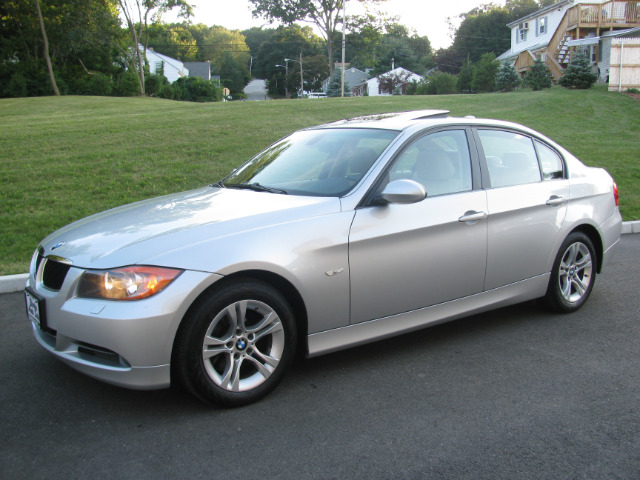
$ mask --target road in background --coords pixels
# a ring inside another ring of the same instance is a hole
[[[454,479],[640,478],[640,306],[637,283],[640,254],[640,235],[625,235],[612,264],[597,280],[592,296],[584,308],[572,315],[550,314],[533,301],[334,354],[298,362],[279,388],[263,401],[245,408],[224,410],[203,405],[179,389],[143,393],[110,386],[81,375],[51,357],[37,345],[25,317],[22,294],[0,294],[0,477],[5,478],[110,478],[161,479],[165,478],[286,479]]]
[[[265,100],[268,98],[267,93],[267,89],[265,80],[258,79],[254,79],[245,87],[244,92],[246,96],[247,100]]]

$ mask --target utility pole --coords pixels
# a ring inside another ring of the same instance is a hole
[[[345,73],[345,44],[346,46],[345,37],[345,29],[346,7],[346,0],[343,0],[343,10],[342,33],[342,57],[341,80],[341,97],[344,97]]]
[[[300,87],[301,91],[300,94],[300,98],[304,98],[304,91],[303,76],[303,72],[302,53],[302,49],[300,52]]]
[[[290,61],[299,63],[300,67],[300,98],[303,98],[304,91],[303,76],[302,50],[301,52],[300,50],[300,59],[298,60],[287,58],[284,59],[286,63]]]

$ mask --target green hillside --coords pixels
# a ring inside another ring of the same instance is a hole
[[[218,180],[241,162],[283,135],[306,126],[363,114],[433,108],[450,110],[456,116],[472,115],[519,122],[538,130],[562,144],[589,165],[605,167],[614,177],[620,188],[622,213],[625,220],[640,219],[640,103],[627,95],[608,93],[603,86],[580,92],[556,87],[536,93],[528,90],[504,94],[433,96],[406,96],[197,104],[145,98],[79,97],[52,97],[0,100],[0,275],[26,272],[30,257],[39,240],[54,230],[72,221],[105,209],[145,198],[201,186]]]

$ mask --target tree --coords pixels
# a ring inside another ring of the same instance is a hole
[[[278,20],[288,25],[292,24],[296,21],[306,21],[315,24],[321,32],[327,46],[329,66],[332,73],[334,69],[334,44],[338,25],[342,23],[341,18],[344,0],[249,0],[254,7],[252,12],[254,16],[264,18],[270,21]],[[379,3],[386,0],[358,0],[362,3]]]
[[[43,50],[52,87],[55,95],[58,96],[60,95],[57,84],[55,78],[49,53],[49,45],[43,18],[41,11],[40,4],[39,0],[35,0],[36,9],[38,17],[43,39]]]
[[[192,7],[184,0],[117,0],[118,4],[125,19],[130,36],[130,47],[128,51],[124,49],[122,52],[125,57],[130,69],[136,71],[140,89],[140,95],[145,95],[145,73],[146,51],[148,44],[148,24],[149,20],[155,18],[165,12],[176,8],[180,8],[180,17],[189,18],[192,14]]]
[[[27,95],[48,95],[52,93],[50,75],[53,71],[60,94],[85,94],[108,94],[111,89],[110,84],[121,68],[115,45],[122,40],[122,32],[114,0],[89,1],[83,0],[40,0],[40,10],[47,38],[51,69],[47,66],[43,51],[43,36],[34,0],[6,0],[0,3],[0,96]]]
[[[300,84],[299,58],[301,53],[303,57],[303,75],[305,82],[321,72],[310,73],[307,68],[307,58],[323,55],[323,42],[321,38],[314,34],[313,30],[307,26],[292,25],[288,27],[281,26],[274,30],[269,40],[262,42],[253,64],[255,75],[266,80],[271,95],[285,96],[285,91],[298,91]],[[328,65],[325,58],[326,72],[321,81],[328,77]],[[286,61],[285,59],[293,59],[297,61]]]
[[[483,54],[478,62],[474,65],[474,77],[472,83],[472,89],[481,92],[491,92],[495,91],[495,87],[496,73],[500,67],[500,63],[493,52],[489,52]]]
[[[381,92],[393,94],[397,92],[404,93],[404,91],[410,83],[410,78],[412,75],[409,71],[394,73],[390,73],[378,76],[379,87]]]
[[[457,80],[457,90],[463,93],[468,93],[472,92],[472,84],[474,77],[475,72],[473,64],[471,61],[468,55],[467,58],[459,72]]]
[[[551,87],[552,85],[551,77],[547,69],[546,65],[542,62],[541,58],[537,58],[533,66],[530,67],[523,80],[523,84],[535,91]]]
[[[596,73],[593,73],[591,65],[588,58],[582,50],[578,50],[573,56],[567,68],[559,80],[559,84],[566,88],[588,89],[595,83],[598,77]]]
[[[496,86],[498,90],[504,91],[508,92],[513,90],[521,84],[520,79],[516,71],[514,66],[508,62],[504,62],[501,66],[496,75]]]
[[[543,7],[553,4],[555,0],[507,0],[503,7],[494,3],[484,4],[460,15],[461,22],[457,28],[453,27],[454,19],[448,19],[451,28],[454,33],[452,46],[438,52],[436,64],[440,70],[457,73],[466,58],[470,56],[471,62],[478,62],[484,53],[492,52],[498,56],[510,48],[511,31],[506,25]]]
[[[378,52],[377,54],[378,62],[374,69],[373,74],[375,75],[384,73],[390,70],[395,66],[401,66],[406,69],[424,74],[429,66],[432,64],[431,53],[431,46],[427,37],[420,37],[416,34],[410,34],[406,27],[396,23],[392,23],[385,26],[386,33],[384,33],[377,47]]]
[[[229,52],[225,52],[222,61],[218,64],[212,67],[213,72],[220,75],[220,79],[223,86],[229,89],[232,95],[237,95],[242,93],[249,79],[248,76],[248,67],[243,64],[239,64],[232,54]]]
[[[329,82],[327,92],[327,97],[341,97],[342,91],[342,78],[341,69],[337,68],[332,75]],[[345,82],[344,87],[344,96],[346,97],[351,96],[350,86]]]

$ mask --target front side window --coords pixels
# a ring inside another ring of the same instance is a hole
[[[472,186],[471,162],[466,134],[464,130],[447,130],[424,136],[415,141],[402,152],[395,161],[389,173],[389,180],[402,179],[411,179],[420,183],[425,187],[428,197],[439,195],[470,191]]]
[[[503,187],[537,182],[541,181],[540,170],[532,139],[519,133],[497,130],[479,130],[478,132],[485,155],[492,187]]]
[[[342,196],[349,192],[364,176],[393,139],[398,135],[399,131],[359,128],[329,128],[299,131],[279,141],[260,153],[240,167],[219,184],[227,188],[253,188],[297,195],[320,196]]]

